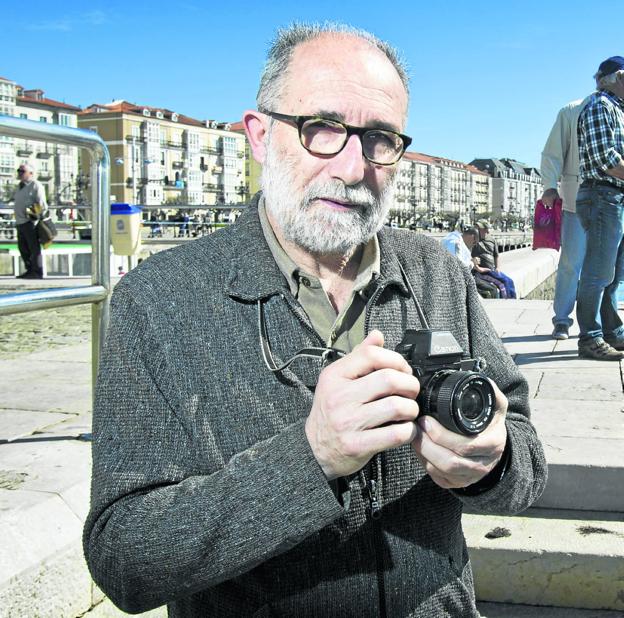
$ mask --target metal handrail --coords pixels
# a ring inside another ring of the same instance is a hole
[[[91,261],[92,269],[92,281],[90,286],[70,287],[0,295],[0,316],[5,315],[86,303],[92,303],[92,381],[95,385],[101,345],[107,328],[109,316],[110,278],[109,180],[110,170],[110,159],[108,149],[99,135],[94,132],[65,126],[37,122],[0,114],[0,134],[10,137],[55,143],[82,148],[90,153],[91,203],[96,206],[93,210],[92,245]]]

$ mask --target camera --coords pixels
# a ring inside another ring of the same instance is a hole
[[[417,400],[422,414],[432,416],[448,429],[466,435],[475,435],[484,431],[493,419],[495,398],[493,386],[481,371],[482,361],[471,359],[462,359],[464,353],[451,332],[425,329],[411,330],[405,332],[403,339],[396,349],[408,362],[421,385]]]

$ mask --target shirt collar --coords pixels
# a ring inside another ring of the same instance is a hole
[[[316,277],[304,272],[289,256],[279,242],[269,221],[266,211],[264,196],[258,202],[258,212],[263,233],[266,241],[280,270],[286,279],[292,294],[296,297],[299,291],[299,281],[302,276],[315,279]],[[353,292],[361,291],[368,285],[370,281],[378,277],[380,272],[380,250],[377,235],[374,235],[365,246],[354,283]]]

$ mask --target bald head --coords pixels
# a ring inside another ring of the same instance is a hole
[[[23,163],[18,167],[17,171],[18,179],[24,182],[29,182],[32,178],[34,171],[33,167],[27,163]]]
[[[277,35],[269,50],[263,72],[257,97],[258,110],[277,111],[292,77],[306,66],[292,66],[293,57],[305,54],[310,55],[310,63],[316,67],[323,62],[328,68],[342,60],[349,49],[363,46],[378,52],[377,66],[388,65],[394,69],[395,77],[402,84],[406,110],[408,95],[408,78],[405,66],[394,48],[366,31],[342,24],[327,23],[323,25],[315,24],[294,24],[278,31]],[[333,44],[335,53],[318,58],[318,52],[323,49],[323,44]]]

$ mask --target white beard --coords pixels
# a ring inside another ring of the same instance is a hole
[[[367,243],[382,226],[392,202],[395,173],[378,197],[362,182],[349,187],[339,180],[328,182],[312,182],[299,193],[294,191],[296,171],[287,157],[278,153],[269,140],[267,144],[267,155],[263,165],[261,183],[266,209],[280,228],[286,240],[315,255],[345,255],[351,253],[357,246]],[[320,197],[358,204],[347,210],[336,210],[311,203]]]

